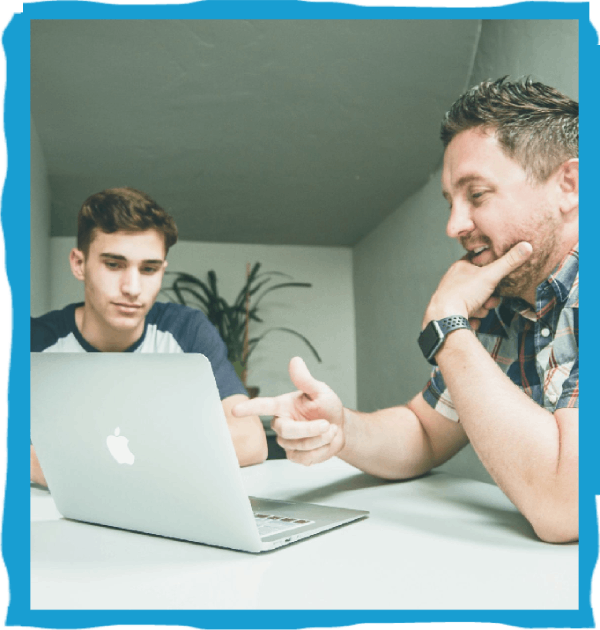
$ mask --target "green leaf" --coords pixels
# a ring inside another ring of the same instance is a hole
[[[263,323],[263,318],[258,315],[258,307],[265,295],[277,289],[294,287],[309,288],[313,284],[293,281],[269,285],[276,276],[292,279],[290,275],[275,271],[267,271],[260,273],[261,264],[257,261],[252,267],[241,290],[232,305],[219,295],[216,271],[210,270],[207,274],[207,283],[189,273],[169,271],[164,274],[174,278],[171,286],[161,290],[165,296],[182,304],[198,308],[204,312],[209,320],[216,328],[226,345],[230,362],[243,362],[244,342],[246,321]],[[278,327],[268,329],[259,336],[249,339],[247,360],[251,353],[265,336],[275,330],[294,335],[304,342],[320,363],[321,359],[316,350],[306,337],[289,328]],[[248,313],[246,313],[246,298],[250,299]]]
[[[291,280],[292,280],[292,276],[288,274],[282,272],[272,271],[267,271],[260,274],[256,278],[263,276],[269,275],[270,276],[276,275],[285,277]]]
[[[256,309],[266,294],[278,289],[290,287],[301,287],[308,288],[313,287],[311,283],[290,282],[286,283],[282,283],[274,285],[268,288],[259,296],[254,305]]]
[[[210,300],[214,299],[214,295],[210,288],[206,284],[200,280],[188,274],[181,274],[180,277],[176,278],[173,283],[173,286],[189,286],[196,287],[203,291],[209,301]]]
[[[217,279],[216,274],[214,270],[210,270],[208,273],[209,286],[210,286],[213,293],[215,297],[215,299],[218,299]]]
[[[189,305],[189,297],[187,300],[184,296],[185,294],[189,294],[201,304],[203,308],[202,309],[205,313],[209,306],[209,302],[205,296],[194,290],[188,287],[181,287],[177,285],[173,285],[173,290],[177,295],[180,303],[184,305]]]
[[[250,295],[254,292],[253,287],[257,277],[257,272],[260,267],[260,263],[255,263],[248,276],[245,282],[237,296],[234,302],[235,304],[240,306],[245,303],[247,294],[251,294]]]

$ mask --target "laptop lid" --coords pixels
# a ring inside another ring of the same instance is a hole
[[[315,506],[308,523],[282,535],[260,535],[243,481],[211,367],[207,358],[200,354],[102,353],[47,353],[31,353],[31,432],[32,440],[57,508],[65,517],[87,522],[252,552],[267,550],[365,516],[367,512]],[[277,502],[275,516],[300,518],[296,505],[290,502]],[[265,512],[265,504],[253,499],[258,512]]]

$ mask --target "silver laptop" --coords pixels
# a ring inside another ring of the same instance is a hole
[[[267,551],[368,516],[368,512],[313,504],[261,499],[247,496],[210,363],[201,354],[92,353],[31,353],[31,437],[58,511],[66,518],[249,552]]]

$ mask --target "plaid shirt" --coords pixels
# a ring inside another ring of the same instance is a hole
[[[579,249],[578,244],[555,269],[549,277],[536,288],[536,310],[519,298],[507,298],[482,321],[477,337],[503,372],[523,391],[541,406],[552,413],[558,408],[579,408],[578,323],[579,298],[578,291]],[[435,368],[429,381],[423,392],[425,400],[437,411],[449,419],[459,421],[458,416],[439,369]]]

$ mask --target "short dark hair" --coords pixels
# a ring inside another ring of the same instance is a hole
[[[485,81],[469,90],[458,99],[444,117],[441,128],[441,138],[445,148],[462,131],[479,127],[494,134],[500,145],[508,156],[518,162],[532,180],[543,182],[563,163],[569,159],[578,157],[578,103],[555,89],[526,77],[515,81],[509,81],[506,76],[494,81]]]
[[[165,244],[165,255],[177,241],[178,234],[176,225],[172,217],[151,198],[147,194],[135,189],[127,187],[122,187],[103,190],[88,197],[83,204],[79,212],[78,221],[77,248],[87,256],[96,229],[109,234],[119,231],[137,232],[154,229],[163,235]]]

